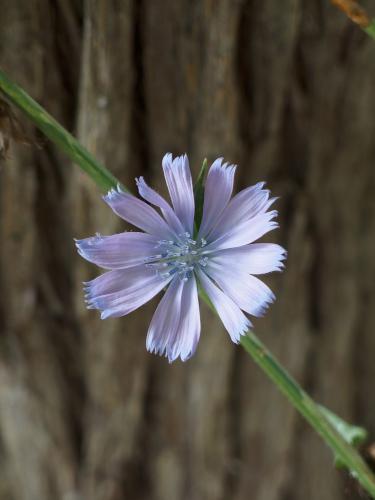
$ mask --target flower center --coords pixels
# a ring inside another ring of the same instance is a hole
[[[199,240],[194,240],[188,232],[179,235],[177,240],[160,240],[156,247],[159,253],[155,255],[151,256],[146,259],[146,266],[154,269],[162,278],[166,278],[174,274],[178,275],[182,281],[187,281],[192,275],[197,268],[206,266],[208,261],[204,248],[207,243],[203,238]]]

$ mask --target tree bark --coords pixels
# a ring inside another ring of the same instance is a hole
[[[312,395],[347,420],[363,425],[375,437],[375,401],[372,397],[375,374],[375,261],[373,255],[375,224],[373,193],[375,186],[375,44],[324,0],[251,1],[93,0],[18,0],[12,3],[0,0],[0,66],[82,141],[111,171],[133,190],[135,176],[143,175],[164,194],[160,160],[165,152],[188,153],[195,176],[204,157],[212,160],[219,156],[239,165],[237,189],[264,179],[277,197],[281,229],[270,236],[289,251],[286,272],[265,278],[278,297],[266,317],[255,322],[256,332]],[[232,345],[220,322],[202,305],[202,335],[196,356],[187,363],[169,363],[145,352],[145,335],[157,300],[124,318],[101,321],[96,313],[85,309],[81,284],[99,273],[75,253],[73,237],[120,232],[125,227],[102,202],[98,188],[17,114],[34,146],[12,143],[9,157],[0,163],[0,500],[120,500],[124,499],[239,500],[334,500],[364,497],[346,473],[335,470],[331,453],[239,347]]]

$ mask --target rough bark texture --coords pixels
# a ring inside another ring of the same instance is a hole
[[[144,175],[163,192],[160,165],[162,154],[188,152],[196,174],[205,155],[210,159],[221,156],[240,165],[238,188],[263,179],[280,198],[281,228],[274,236],[290,251],[286,273],[267,278],[279,298],[265,319],[256,322],[256,331],[312,395],[345,418],[364,425],[375,437],[375,401],[373,397],[375,338],[375,202],[375,44],[350,23],[325,0],[217,0],[88,0],[84,3],[75,0],[0,0],[0,65],[104,162],[129,187],[136,175]],[[123,230],[122,223],[103,205],[97,188],[49,143],[42,141],[42,148],[13,145],[9,159],[0,164],[0,500],[113,500],[132,499],[169,500],[331,500],[363,498],[344,473],[334,470],[331,454],[241,349],[232,345],[218,321],[203,307],[203,336],[196,356],[186,364],[168,362],[145,353],[145,336],[154,303],[124,319],[100,321],[97,314],[84,308],[80,282],[98,273],[76,255],[72,238]],[[38,137],[34,129],[22,118],[30,137]]]

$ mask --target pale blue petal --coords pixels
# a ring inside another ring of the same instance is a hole
[[[258,215],[266,212],[275,201],[276,198],[269,199],[269,191],[263,189],[264,183],[262,182],[241,191],[231,199],[227,206],[223,211],[214,228],[209,235],[208,240],[213,241],[219,238],[220,236],[229,231],[235,226],[248,222],[251,224],[251,220]]]
[[[210,261],[228,267],[239,269],[251,274],[264,274],[277,271],[281,271],[284,267],[283,261],[286,259],[286,251],[280,245],[269,243],[253,243],[245,246],[223,250],[213,253],[210,257]]]
[[[185,282],[182,291],[180,321],[178,329],[174,339],[169,345],[167,349],[168,360],[171,362],[180,357],[182,361],[186,361],[194,354],[198,344],[200,336],[201,326],[199,304],[197,286],[195,277],[193,276]]]
[[[146,347],[149,352],[161,355],[167,355],[167,350],[176,336],[180,322],[182,293],[184,282],[177,277],[175,277],[169,286],[163,297],[159,303],[151,321],[148,332],[146,342]]]
[[[273,220],[278,214],[276,210],[259,214],[252,219],[244,221],[240,224],[234,226],[225,233],[224,233],[217,239],[208,244],[205,251],[215,251],[238,247],[254,242],[270,231],[277,228],[278,224]]]
[[[109,236],[103,236],[99,235],[92,237],[79,240],[76,240],[76,244],[79,254],[87,260],[105,269],[123,269],[136,266],[146,261],[146,259],[158,253],[157,245],[159,240],[154,236],[145,233],[135,232],[123,232],[125,233],[116,234]]]
[[[162,163],[165,178],[171,199],[174,210],[179,219],[182,223],[186,231],[193,235],[194,214],[195,210],[192,179],[187,156],[185,155],[177,157],[172,161],[172,155],[169,153],[164,156]]]
[[[171,283],[156,310],[153,317],[148,331],[146,343],[147,350],[153,353],[167,356],[170,363],[180,357],[182,361],[186,361],[194,354],[199,340],[200,330],[200,317],[196,282],[194,276],[185,282],[176,277]]]
[[[86,293],[86,300],[88,308],[97,309],[101,310],[101,318],[105,319],[109,317],[119,317],[130,313],[150,300],[166,286],[171,281],[172,277],[167,277],[163,278],[152,269],[147,268],[144,264],[133,268],[110,271],[87,283],[85,287]]]
[[[160,239],[174,237],[174,232],[168,225],[161,216],[157,213],[155,209],[143,201],[130,194],[123,191],[119,186],[117,190],[113,189],[106,194],[103,198],[105,202],[109,205],[116,214],[131,224],[143,230],[148,233],[156,236]]]
[[[205,184],[203,213],[201,225],[199,229],[198,238],[206,238],[209,233],[216,224],[229,201],[233,190],[234,176],[236,167],[227,163],[222,164],[222,158],[215,160],[209,170]]]
[[[233,342],[238,343],[242,334],[243,336],[251,326],[250,320],[246,317],[236,303],[214,284],[208,276],[203,271],[198,271],[199,280],[204,289],[215,308],[218,314],[230,336]]]
[[[241,272],[238,268],[218,264],[214,262],[210,261],[204,271],[213,279],[226,295],[230,297],[237,305],[241,309],[249,314],[258,317],[263,316],[269,304],[276,299],[270,288],[257,278],[248,274],[244,271]]]
[[[136,180],[139,193],[145,200],[154,205],[160,208],[165,219],[169,225],[175,232],[178,235],[186,231],[185,230],[184,227],[174,211],[166,200],[159,194],[154,190],[148,186],[143,177],[136,179]]]

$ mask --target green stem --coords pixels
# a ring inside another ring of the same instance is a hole
[[[319,405],[308,395],[291,375],[282,366],[271,353],[268,349],[253,332],[249,331],[241,339],[241,345],[246,351],[299,412],[309,423],[323,439],[332,450],[336,460],[341,466],[345,466],[371,496],[375,499],[375,478],[373,473],[353,446],[351,446],[345,438],[350,432],[359,433],[366,431],[349,425],[345,432],[339,433],[337,424],[333,425],[334,421],[339,421],[341,427],[347,425],[338,417],[330,411]],[[216,314],[215,308],[201,286],[199,286],[200,296]]]
[[[369,36],[375,40],[375,19],[372,19],[371,23],[366,27],[362,29],[369,35]]]
[[[248,332],[247,336],[242,337],[241,343],[243,347],[292,404],[319,434],[335,454],[357,479],[366,491],[375,498],[375,479],[371,471],[357,452],[337,430],[315,402],[308,396],[298,384],[278,362],[256,336],[253,332]],[[97,162],[80,143],[18,86],[10,81],[0,69],[0,89],[10,101],[19,107],[34,123],[41,130],[93,179],[100,188],[107,190],[118,185],[118,180],[104,167]],[[212,309],[212,305],[204,292],[200,291],[202,297]]]
[[[317,432],[334,452],[336,458],[351,471],[352,475],[356,478],[365,490],[375,499],[375,479],[372,472],[357,451],[346,441],[325,416],[320,408],[278,362],[272,355],[264,345],[252,332],[248,332],[246,336],[242,337],[241,343],[244,348],[294,406]]]
[[[48,138],[62,149],[67,155],[74,162],[94,180],[99,187],[106,191],[115,186],[119,183],[112,173],[103,166],[64,128],[35,101],[20,87],[12,81],[0,70],[0,89],[10,101],[23,111],[31,120]]]

